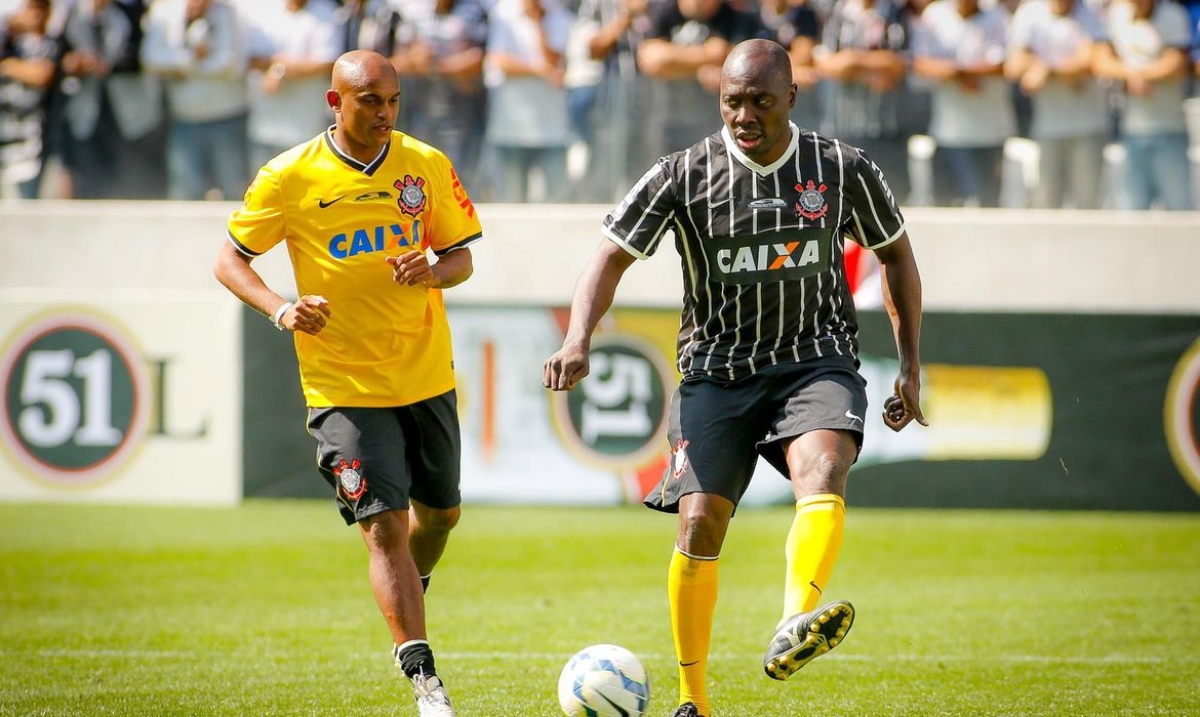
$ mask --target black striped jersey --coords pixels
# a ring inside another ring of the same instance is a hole
[[[773,365],[835,355],[858,359],[857,319],[843,264],[843,239],[848,238],[868,249],[877,250],[902,236],[905,223],[881,171],[860,149],[791,124],[791,143],[783,156],[769,166],[760,166],[739,150],[725,128],[680,152],[659,159],[604,219],[603,234],[641,260],[653,255],[670,229],[682,264],[684,291],[677,347],[678,368],[685,378],[702,375],[733,381]]]

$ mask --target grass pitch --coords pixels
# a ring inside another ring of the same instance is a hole
[[[1192,515],[895,511],[851,508],[843,553],[828,594],[854,601],[859,616],[845,644],[781,684],[762,675],[762,652],[781,611],[783,546],[791,509],[745,509],[735,517],[724,553],[710,674],[711,694],[719,717],[926,715],[1200,715],[1200,517]],[[364,550],[355,530],[342,526],[332,502],[252,501],[237,509],[0,505],[0,715],[416,715],[412,699],[389,662],[390,641],[366,583]],[[429,593],[430,629],[441,672],[462,717],[556,717],[558,672],[572,652],[594,642],[617,642],[643,656],[654,682],[649,715],[669,716],[676,692],[664,578],[674,533],[674,519],[642,509],[521,508],[468,505]]]

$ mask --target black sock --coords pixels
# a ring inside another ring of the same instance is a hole
[[[403,649],[399,646],[395,646],[393,653],[396,661],[403,673],[410,679],[419,673],[428,676],[436,676],[436,670],[433,652],[427,642],[413,642],[405,643]]]

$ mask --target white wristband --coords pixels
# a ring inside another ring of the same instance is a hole
[[[280,323],[283,316],[294,304],[292,301],[287,301],[278,308],[271,319],[274,326],[281,331],[285,330],[285,327]]]

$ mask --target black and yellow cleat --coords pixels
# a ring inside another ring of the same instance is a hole
[[[778,680],[785,680],[813,659],[828,652],[840,644],[852,625],[855,613],[852,605],[846,601],[835,601],[810,612],[798,614],[782,622],[768,647],[764,661],[764,670],[769,677]]]
[[[700,714],[695,704],[691,702],[687,702],[680,706],[673,712],[671,717],[707,717]]]

